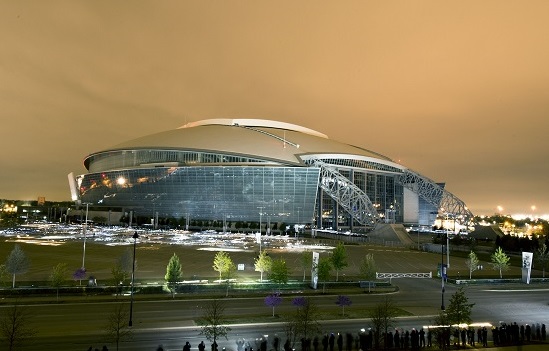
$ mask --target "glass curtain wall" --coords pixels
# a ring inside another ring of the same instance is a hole
[[[160,217],[170,217],[179,218],[189,216],[194,219],[211,220],[253,221],[258,223],[261,217],[266,220],[290,223],[312,223],[320,173],[319,168],[301,167],[200,166],[198,167],[166,167],[135,169],[86,174],[79,178],[82,201],[110,206],[120,206],[133,211],[138,215],[153,215],[157,212]]]

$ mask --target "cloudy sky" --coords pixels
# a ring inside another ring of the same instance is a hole
[[[0,199],[25,199],[70,200],[67,173],[86,173],[82,161],[87,155],[126,140],[178,127],[188,122],[211,118],[265,118],[297,124],[319,131],[336,140],[374,150],[434,180],[447,183],[447,189],[462,199],[475,214],[493,214],[501,205],[506,213],[549,213],[549,5],[549,1],[282,1],[1,1],[0,7]]]

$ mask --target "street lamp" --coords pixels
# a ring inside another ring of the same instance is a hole
[[[261,234],[262,216],[262,212],[264,207],[263,206],[259,206],[258,209],[260,209],[259,216],[260,214],[259,227],[259,231],[257,239],[259,243],[259,251],[261,254]]]
[[[445,278],[444,259],[444,238],[441,237],[441,265],[440,269],[441,281],[441,297],[442,295],[441,304],[441,310],[445,311],[444,298],[445,286],[444,282]]]
[[[441,226],[445,229],[446,235],[446,243],[447,265],[448,269],[450,266],[449,247],[449,235],[448,230],[449,224],[448,226],[449,216],[450,214],[443,208],[441,208],[441,211],[444,212],[445,217],[445,221],[443,225]],[[441,219],[441,225],[442,223],[442,217]],[[455,217],[454,219],[454,224],[455,222]],[[455,233],[455,228],[454,231]]]
[[[82,268],[85,269],[85,261],[86,243],[86,236],[88,220],[88,215],[89,203],[85,203],[86,207],[85,223],[83,229],[84,238],[83,243],[83,253],[82,264]]]
[[[132,237],[134,240],[133,261],[132,267],[131,286],[130,294],[131,298],[130,303],[129,325],[130,327],[132,326],[133,306],[133,300],[134,282],[135,268],[136,246],[136,242],[139,236],[137,232],[135,232]]]

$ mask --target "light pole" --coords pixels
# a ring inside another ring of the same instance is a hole
[[[441,310],[445,311],[444,298],[445,286],[444,282],[445,278],[444,259],[444,238],[441,237],[441,265],[440,269],[441,279],[441,296],[442,294]]]
[[[131,327],[132,325],[133,309],[133,302],[134,282],[135,268],[136,246],[136,242],[139,236],[137,232],[135,232],[132,237],[134,240],[133,261],[132,267],[131,286],[130,294],[131,298],[130,303],[129,326]]]
[[[88,220],[88,215],[89,203],[85,203],[86,207],[85,223],[83,229],[84,238],[83,243],[83,250],[82,267],[85,271],[85,261],[86,243],[86,235]]]
[[[264,207],[262,206],[256,208],[260,209],[259,216],[260,214],[259,229],[258,237],[259,245],[259,251],[261,254],[261,234],[262,216],[262,211]]]
[[[451,267],[450,266],[449,247],[448,222],[449,218],[449,214],[450,213],[446,212],[446,221],[445,225],[446,231],[446,244],[447,264],[447,268]]]
[[[298,237],[299,232],[300,228],[300,213],[301,207],[297,207],[298,216],[297,221],[297,228],[296,235],[294,236]]]

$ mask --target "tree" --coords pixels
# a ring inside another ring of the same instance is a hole
[[[213,269],[219,273],[219,278],[220,282],[223,278],[227,279],[231,275],[231,271],[235,271],[235,266],[233,262],[228,253],[223,251],[219,251],[214,258],[213,265]]]
[[[168,287],[172,293],[172,299],[175,294],[175,289],[177,284],[182,278],[182,270],[180,261],[178,256],[174,253],[170,259],[167,266],[166,270],[165,279],[167,283]]]
[[[30,262],[23,250],[22,250],[18,244],[16,244],[13,249],[8,256],[5,264],[7,272],[12,273],[12,288],[15,288],[15,280],[16,274],[22,274],[28,271],[30,264]]]
[[[344,295],[338,295],[338,296],[335,303],[339,306],[342,307],[342,316],[344,316],[345,306],[350,306],[352,303],[351,299],[348,296]]]
[[[282,300],[282,297],[280,296],[280,292],[276,292],[272,294],[267,296],[265,299],[265,305],[272,307],[272,315],[274,318],[275,314],[275,307],[276,307],[281,304]]]
[[[434,328],[433,331],[433,338],[436,342],[440,350],[445,350],[449,349],[450,345],[451,326],[447,316],[446,311],[442,311],[434,318],[434,324],[442,327]]]
[[[124,304],[120,303],[114,306],[114,308],[108,316],[107,323],[104,327],[107,339],[112,342],[116,344],[116,350],[119,351],[119,345],[123,340],[132,338],[132,331],[128,325],[129,315],[129,311],[126,309]]]
[[[225,325],[227,324],[224,313],[225,311],[225,307],[220,300],[214,299],[206,307],[203,314],[202,318],[198,321],[201,326],[201,332],[200,334],[205,336],[208,340],[214,344],[217,344],[216,341],[219,337],[225,337],[227,340],[227,335],[231,328]]]
[[[549,260],[549,251],[546,244],[544,242],[538,249],[536,253],[536,261],[541,265],[543,274],[542,277],[545,278],[545,271],[547,263]]]
[[[501,247],[497,247],[499,248],[491,255],[491,259],[492,265],[494,270],[499,270],[500,276],[501,279],[502,277],[502,272],[508,270],[510,265],[509,261],[510,257],[506,255],[503,251]]]
[[[478,269],[479,261],[479,260],[475,252],[471,251],[470,252],[466,261],[466,266],[468,267],[469,271],[469,279],[473,278],[472,277],[472,272]]]
[[[137,270],[137,261],[134,269],[133,254],[130,249],[126,249],[122,255],[115,260],[115,264],[111,269],[111,273],[113,277],[114,285],[116,286],[118,292],[118,286],[121,289],[125,282],[131,275],[132,270]]]
[[[32,318],[26,309],[15,304],[10,308],[6,310],[3,317],[0,321],[0,335],[7,345],[10,351],[18,349],[25,341],[35,335],[37,332],[31,325]]]
[[[52,271],[49,278],[50,281],[52,286],[56,289],[56,299],[58,303],[59,297],[59,288],[64,284],[67,279],[68,273],[68,268],[66,263],[58,263],[57,265],[53,267]]]
[[[228,296],[230,282],[236,270],[236,266],[230,257],[229,254],[223,251],[219,251],[214,258],[214,263],[213,267],[215,271],[219,272],[220,278],[220,283],[223,278],[225,280],[227,285],[226,296]]]
[[[86,278],[86,273],[87,275],[86,269],[82,267],[83,268],[78,268],[73,274],[72,276],[75,281],[78,280],[80,283],[81,285],[81,280]]]
[[[379,349],[379,344],[381,340],[382,330],[386,336],[390,328],[394,327],[395,321],[397,314],[397,309],[393,302],[390,298],[386,296],[383,301],[378,304],[370,311],[369,316],[371,320],[374,327],[374,337],[375,349]]]
[[[329,279],[332,267],[331,262],[329,258],[324,257],[319,260],[318,267],[318,278],[323,284],[323,294],[325,291],[325,284],[328,279]]]
[[[272,267],[269,275],[269,279],[274,283],[281,285],[282,284],[286,284],[288,281],[289,273],[289,269],[287,265],[285,260],[281,258],[282,259],[277,259],[272,261]]]
[[[315,334],[320,333],[321,329],[318,320],[320,315],[318,308],[308,297],[297,297],[292,300],[292,305],[296,306],[297,308],[295,313],[290,321],[293,325],[293,328],[296,338],[300,338],[306,339]]]
[[[3,285],[7,283],[8,281],[9,276],[5,264],[0,264],[0,284]]]
[[[339,242],[335,248],[332,251],[330,258],[332,266],[336,271],[336,281],[338,281],[339,271],[348,266],[346,249],[343,243]]]
[[[472,320],[471,319],[471,314],[474,303],[468,303],[468,299],[465,294],[464,288],[460,287],[451,297],[448,305],[446,309],[446,313],[450,324],[470,324]]]
[[[374,258],[373,254],[366,254],[361,263],[359,268],[360,270],[361,277],[368,281],[368,292],[370,292],[371,282],[375,280],[376,279],[377,267]]]
[[[311,251],[303,251],[301,255],[301,265],[303,269],[303,281],[307,280],[306,279],[306,274],[307,270],[311,270],[313,259],[313,252]]]
[[[272,260],[265,250],[263,250],[256,259],[255,262],[255,271],[259,271],[260,273],[260,281],[262,282],[263,275],[264,271],[268,273],[271,269],[272,265]]]

